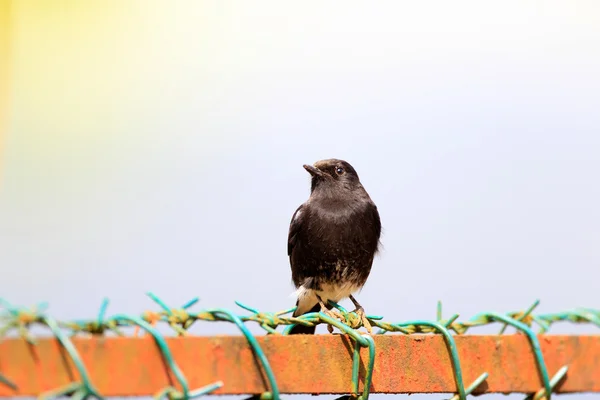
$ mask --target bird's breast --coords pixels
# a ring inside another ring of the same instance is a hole
[[[368,213],[357,210],[339,210],[335,212],[331,212],[320,210],[316,216],[311,216],[307,231],[307,245],[326,259],[333,261],[370,255],[375,252],[379,238],[375,231],[375,223]]]

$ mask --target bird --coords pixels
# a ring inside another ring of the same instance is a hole
[[[377,207],[363,186],[355,169],[346,161],[332,158],[318,161],[312,165],[302,165],[311,176],[310,196],[307,201],[300,205],[293,214],[289,227],[287,248],[291,269],[292,281],[296,289],[297,302],[293,317],[313,312],[322,312],[332,317],[340,317],[328,302],[332,301],[336,303],[348,297],[353,303],[364,327],[371,334],[371,326],[362,307],[352,295],[361,290],[369,277],[375,256],[380,250],[381,221]],[[297,324],[290,329],[289,334],[314,334],[316,327]],[[333,333],[333,328],[329,324],[328,331]]]

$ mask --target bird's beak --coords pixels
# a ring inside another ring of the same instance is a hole
[[[322,171],[315,167],[310,165],[306,165],[306,164],[302,166],[314,177],[322,177],[324,173]]]

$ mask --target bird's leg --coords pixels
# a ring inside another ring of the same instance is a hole
[[[370,323],[367,318],[363,308],[358,302],[351,294],[349,298],[353,303],[356,308],[355,310],[354,310],[361,319],[363,325],[371,336],[372,334],[372,328]]]
[[[321,312],[322,312],[332,318],[340,320],[341,316],[337,310],[329,310],[319,295],[316,295],[318,301],[321,307]],[[327,328],[330,334],[334,333],[333,332],[333,326],[329,324],[328,323]]]

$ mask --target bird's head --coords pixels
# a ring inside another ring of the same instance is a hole
[[[338,188],[348,190],[352,190],[361,186],[358,175],[354,168],[346,161],[337,159],[328,159],[319,161],[311,165],[302,165],[312,175],[311,184],[311,192],[318,188],[329,189]]]

